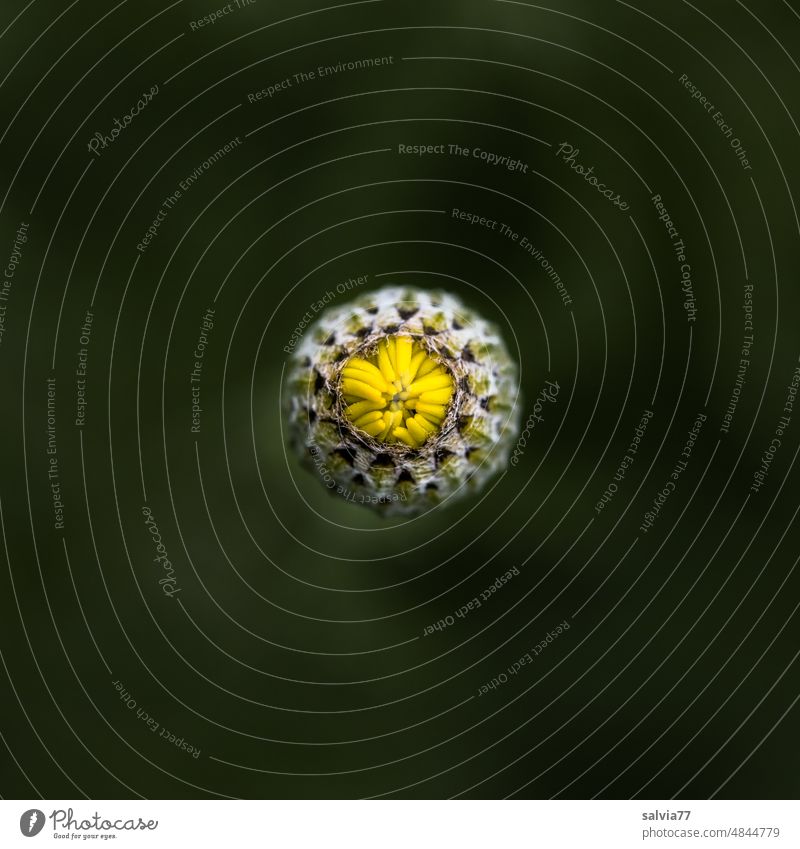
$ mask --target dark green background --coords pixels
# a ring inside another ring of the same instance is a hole
[[[261,0],[193,33],[188,22],[215,10],[210,2],[36,3],[26,9],[13,0],[0,11],[3,123],[0,261],[10,254],[19,222],[31,223],[0,346],[2,553],[0,557],[0,795],[13,798],[454,796],[797,797],[798,652],[796,546],[798,411],[760,494],[747,491],[773,434],[797,360],[799,10],[793,2],[616,3],[370,2],[331,7]],[[340,280],[369,274],[369,288],[396,281],[450,288],[498,324],[521,362],[524,419],[548,376],[563,387],[522,457],[484,497],[399,524],[333,498],[283,450],[279,404],[285,346],[305,310]],[[506,238],[451,219],[453,207],[503,220],[542,249],[573,297],[567,310],[540,266]],[[661,194],[688,248],[699,312],[690,337],[676,263],[649,196]],[[746,384],[729,435],[718,431],[738,372],[745,272],[754,286],[755,342]],[[247,94],[317,65],[392,54],[392,66],[346,72],[249,104]],[[57,376],[57,440],[66,513],[65,532],[54,530],[47,475],[46,377]],[[176,205],[135,267],[138,244],[165,198],[193,169],[236,135],[245,143],[207,171]],[[467,157],[399,157],[398,143],[478,146],[526,161],[529,173],[516,175]],[[652,531],[640,535],[642,517],[678,459],[696,414],[709,415],[688,468]],[[201,319],[223,282],[202,381],[202,433],[191,434],[190,372]],[[86,427],[73,425],[79,332],[96,286]],[[594,512],[646,407],[655,411],[641,453],[609,508]],[[553,154],[565,140],[631,205],[626,214],[607,202]],[[158,521],[182,592],[165,598],[140,508],[147,503]],[[566,618],[572,626],[508,684],[480,698],[476,692]],[[753,171],[745,171],[711,117],[678,81],[684,73],[708,96],[746,147]],[[521,573],[465,620],[424,638],[424,628],[458,609],[514,565]],[[85,146],[157,83],[159,95],[98,159]],[[113,681],[121,681],[139,707],[202,752],[197,760],[155,735],[119,699]]]

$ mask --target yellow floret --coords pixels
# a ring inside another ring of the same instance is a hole
[[[438,432],[446,416],[454,392],[454,380],[450,372],[440,364],[420,342],[409,336],[395,336],[381,339],[374,354],[352,358],[345,363],[341,373],[340,388],[346,402],[346,415],[357,429],[383,442],[401,443],[413,448],[421,447],[430,436]]]

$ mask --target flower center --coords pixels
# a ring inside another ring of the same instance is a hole
[[[454,391],[454,378],[445,368],[434,360],[420,343],[407,336],[389,336],[380,341],[375,352],[364,357],[352,357],[346,362],[342,371],[341,389],[346,405],[346,415],[356,428],[381,441],[391,443],[401,443],[414,448],[420,447],[429,437],[439,431],[444,420]]]

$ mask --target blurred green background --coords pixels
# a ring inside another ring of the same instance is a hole
[[[773,438],[797,364],[798,9],[795,3],[456,2],[250,3],[198,28],[197,21],[221,9],[202,2],[11,2],[1,10],[4,130],[0,260],[11,255],[20,222],[30,226],[10,292],[0,352],[3,410],[0,486],[4,540],[0,578],[0,794],[13,798],[471,796],[795,798],[797,793],[796,453],[798,421],[791,421],[760,493],[749,489]],[[563,389],[515,467],[479,498],[408,522],[391,522],[334,498],[286,452],[279,407],[285,348],[305,311],[338,283],[364,274],[369,288],[395,282],[450,289],[498,324],[521,365],[523,421],[547,378]],[[511,238],[453,219],[454,207],[504,222],[539,248],[572,296],[567,308],[543,267]],[[490,166],[472,156],[400,155],[398,145],[457,144],[522,160],[526,174]],[[640,531],[644,515],[669,480],[699,412],[707,416],[689,462],[652,529]],[[686,247],[698,316],[689,323],[673,243],[651,199],[659,194]],[[753,353],[729,433],[720,430],[740,369],[747,281],[753,286]],[[203,316],[215,310],[202,367],[200,433],[192,432],[191,374]],[[654,412],[639,452],[609,506],[596,512],[646,409]],[[630,205],[625,212],[610,203],[556,153],[564,142]],[[147,504],[158,524],[180,592],[167,598],[142,511]],[[478,610],[427,637],[426,627],[453,614],[513,566],[520,572]],[[477,693],[566,619],[571,626],[507,683],[480,697]],[[97,157],[86,148],[155,85],[159,93]],[[296,73],[372,57],[392,57],[391,63],[297,82]],[[55,528],[47,447],[56,444],[65,528]],[[242,142],[208,169],[166,210],[164,202],[207,159],[236,137]],[[86,424],[75,426],[79,351],[88,350]],[[47,377],[56,377],[55,444],[47,430]],[[745,170],[714,116],[717,111],[747,152]],[[146,251],[136,249],[161,208],[164,218]],[[714,106],[710,111],[680,81],[684,74]],[[90,342],[80,341],[87,310],[94,314]],[[255,94],[288,78],[289,85],[259,100]]]

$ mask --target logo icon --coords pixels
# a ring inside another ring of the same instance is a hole
[[[23,835],[27,837],[33,837],[39,834],[45,825],[45,815],[41,810],[35,809],[31,809],[22,814],[20,821],[20,829]]]

